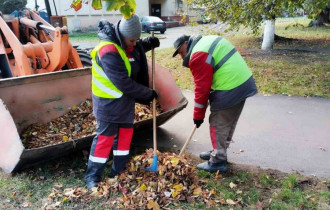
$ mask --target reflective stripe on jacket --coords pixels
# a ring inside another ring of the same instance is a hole
[[[103,70],[101,66],[97,64],[96,58],[98,55],[99,50],[103,47],[107,45],[113,45],[115,46],[124,62],[129,76],[131,75],[131,66],[128,58],[122,48],[120,47],[116,44],[112,42],[108,41],[102,41],[92,50],[91,54],[92,60],[92,93],[96,96],[103,98],[120,98],[123,94],[111,81],[111,79],[107,77]]]
[[[249,79],[252,75],[252,74],[246,63],[240,54],[236,50],[233,45],[224,38],[217,36],[203,36],[196,44],[192,49],[191,56],[197,52],[204,52],[209,54],[205,62],[213,67],[213,77],[211,89],[215,90],[230,90],[235,88],[239,86]]]

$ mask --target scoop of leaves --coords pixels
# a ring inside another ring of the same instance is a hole
[[[80,188],[72,188],[66,189],[62,192],[58,192],[56,196],[53,193],[53,202],[56,202],[64,196],[73,201],[80,199],[110,198],[109,205],[127,209],[151,209],[170,208],[171,205],[176,205],[181,201],[192,203],[197,201],[206,203],[209,207],[214,204],[215,190],[209,190],[204,187],[205,181],[198,178],[194,172],[196,168],[192,165],[190,156],[182,156],[180,157],[173,153],[168,152],[164,153],[157,152],[158,160],[158,172],[148,172],[142,169],[148,167],[152,164],[153,150],[149,149],[146,153],[134,157],[126,164],[126,170],[114,178],[107,178],[96,187],[89,191],[85,191]],[[119,193],[120,197],[108,196],[113,192]]]
[[[93,112],[92,100],[86,100],[78,105],[74,105],[70,107],[67,113],[45,124],[38,123],[28,126],[21,134],[21,138],[24,145],[26,149],[30,149],[53,145],[81,138],[95,134],[96,125],[96,121]],[[150,106],[136,103],[135,108],[135,122],[144,120],[152,118],[152,111]],[[159,104],[157,104],[156,113],[157,115],[163,112]]]

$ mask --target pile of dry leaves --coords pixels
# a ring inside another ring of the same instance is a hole
[[[109,206],[116,206],[127,209],[152,209],[169,208],[173,205],[177,205],[179,201],[193,203],[197,201],[206,203],[209,207],[215,204],[215,190],[209,190],[204,187],[206,180],[202,180],[196,177],[190,157],[184,156],[180,157],[173,153],[168,152],[164,153],[158,152],[158,172],[148,172],[142,169],[149,167],[153,160],[153,150],[151,149],[146,152],[133,158],[127,165],[127,169],[117,177],[113,178],[109,178],[102,182],[96,187],[89,191],[85,188],[69,188],[62,191],[54,189],[49,196],[49,203],[60,205],[63,201],[78,201],[81,199],[85,200],[99,198],[109,198],[108,202]],[[120,194],[120,196],[113,196],[114,191]]]
[[[55,119],[48,123],[44,124],[39,123],[28,126],[21,134],[21,138],[25,148],[29,149],[52,145],[68,141],[85,137],[91,135],[95,135],[96,121],[93,113],[92,100],[86,100],[77,106],[75,105],[70,108],[67,113],[62,116]],[[147,119],[152,117],[152,109],[146,105],[136,104],[135,113],[135,122]],[[163,112],[159,104],[157,104],[157,115]]]

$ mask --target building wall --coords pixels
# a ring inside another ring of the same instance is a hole
[[[56,7],[56,12],[54,6],[53,1],[49,1],[53,16],[55,16],[57,10],[57,15],[67,17],[67,24],[69,31],[74,31],[97,30],[98,21],[102,19],[107,19],[109,22],[114,23],[118,22],[122,17],[119,11],[105,11],[105,3],[106,2],[102,1],[103,9],[99,10],[95,10],[89,5],[83,4],[81,9],[77,12],[72,8],[70,7],[72,0],[54,0]],[[179,11],[178,5],[184,0],[136,0],[137,7],[135,13],[139,16],[147,16],[151,14],[151,4],[161,4],[161,15],[163,20],[174,20],[178,19],[177,11]]]
[[[142,16],[148,16],[150,12],[150,7],[149,0],[135,0],[137,5],[137,7],[135,11],[135,15],[136,14],[141,17]]]
[[[55,16],[57,10],[57,15],[62,16],[67,16],[67,24],[69,31],[74,31],[97,30],[98,22],[102,19],[106,19],[110,22],[115,23],[120,20],[122,16],[119,11],[105,11],[105,4],[102,0],[103,5],[103,9],[99,10],[94,10],[90,4],[83,4],[80,10],[76,11],[70,7],[72,0],[55,0],[56,10],[53,3],[54,2],[49,1],[53,17]]]

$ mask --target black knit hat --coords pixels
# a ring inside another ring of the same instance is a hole
[[[175,52],[173,53],[173,57],[174,57],[178,54],[178,50],[184,43],[184,42],[189,40],[190,36],[186,35],[183,35],[179,37],[179,39],[178,37],[174,43]]]

